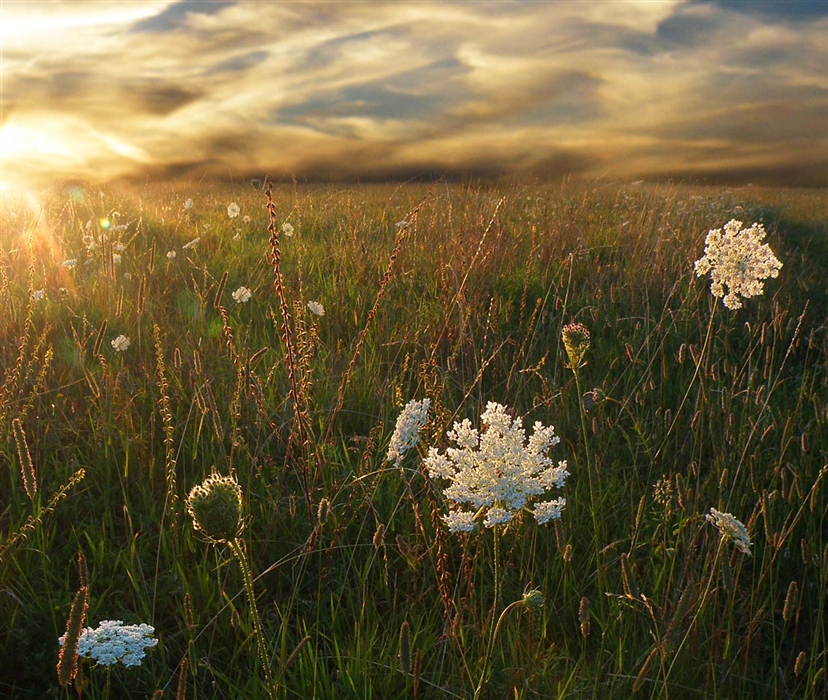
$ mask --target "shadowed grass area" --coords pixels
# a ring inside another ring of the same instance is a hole
[[[276,697],[472,698],[497,613],[532,588],[544,593],[544,608],[512,610],[498,632],[482,697],[819,698],[826,694],[826,599],[828,559],[825,488],[828,375],[828,196],[822,191],[637,186],[405,185],[274,187],[270,213],[261,188],[179,184],[40,195],[41,213],[10,202],[0,214],[0,454],[5,465],[0,497],[0,694],[14,698],[75,697],[74,689],[57,685],[58,644],[78,587],[77,552],[84,552],[89,571],[87,627],[106,619],[154,625],[159,642],[138,668],[100,668],[82,660],[84,697],[148,698],[161,689],[166,697],[257,698],[268,695],[245,583],[229,546],[211,546],[194,530],[183,500],[213,470],[235,474],[242,488],[245,528],[239,543],[248,561]],[[502,529],[498,549],[500,601],[494,601],[493,533],[450,534],[442,520],[447,500],[421,464],[428,447],[447,448],[447,432],[458,419],[476,421],[490,400],[512,407],[528,431],[537,420],[563,438],[548,456],[569,462],[562,519],[541,527],[525,512]],[[731,312],[692,271],[708,232],[732,219],[763,222],[782,269],[760,295]],[[397,467],[385,458],[397,415],[412,397],[432,402],[418,444]],[[736,551],[705,518],[711,507],[731,513],[748,527],[753,556]],[[562,327],[582,322],[591,335],[578,390],[561,341]],[[25,488],[26,461],[15,439],[15,420],[29,449],[37,493]],[[231,293],[243,286],[252,291],[249,301],[237,304]],[[121,333],[131,340],[122,353],[110,344]],[[312,314],[308,302],[320,302],[326,314]]]

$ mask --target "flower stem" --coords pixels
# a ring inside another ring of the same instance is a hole
[[[653,457],[653,463],[658,458],[666,444],[676,424],[693,385],[700,372],[701,367],[704,363],[705,358],[710,342],[712,335],[713,322],[717,305],[714,303],[710,316],[705,338],[699,359],[696,363],[695,371],[677,411],[675,413],[671,424],[661,444]]]
[[[270,665],[268,661],[266,647],[261,627],[261,620],[257,607],[250,564],[238,538],[227,541],[240,566],[242,573],[251,611],[251,617],[256,637],[259,659],[264,673],[267,692],[270,698],[275,698],[275,689]]]
[[[590,496],[590,505],[592,517],[596,566],[596,579],[600,588],[604,589],[603,582],[602,569],[600,563],[601,541],[595,496],[596,484],[598,480],[597,474],[593,478],[593,467],[589,447],[589,439],[587,430],[585,410],[583,403],[583,393],[577,365],[573,365],[572,369],[575,378],[581,424],[583,436],[584,450],[587,466]]]
[[[495,640],[503,616],[511,606],[511,604],[501,615],[497,623],[491,625],[484,654],[483,664],[479,681],[474,693],[474,700],[478,700],[488,674],[488,669]],[[494,600],[490,618],[494,623],[494,615],[499,604],[500,592],[500,564],[499,559],[500,551],[500,526],[495,524],[493,528],[494,556]]]

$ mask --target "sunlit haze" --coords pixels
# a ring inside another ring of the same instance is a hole
[[[205,177],[236,179],[264,175],[305,179],[360,179],[513,174],[547,178],[678,179],[712,182],[826,186],[828,179],[828,4],[821,0],[780,2],[721,0],[538,2],[283,2],[170,0],[28,1],[1,0],[0,5],[0,182],[41,184],[70,179]]]

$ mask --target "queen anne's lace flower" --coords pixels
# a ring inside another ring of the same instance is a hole
[[[81,634],[78,643],[78,654],[83,657],[91,658],[99,665],[112,666],[119,662],[126,666],[139,666],[145,656],[145,650],[158,645],[158,640],[153,637],[154,627],[145,624],[125,626],[121,620],[106,620],[101,622],[97,629],[85,628]],[[59,644],[63,647],[66,635],[59,637]]]
[[[441,453],[432,446],[424,463],[430,476],[452,482],[444,490],[445,497],[459,506],[470,506],[472,510],[454,510],[442,518],[452,532],[473,530],[475,517],[485,514],[484,525],[488,527],[511,521],[515,513],[552,488],[562,488],[568,474],[566,461],[554,462],[544,453],[560,441],[552,426],[545,427],[539,422],[534,423],[533,432],[527,442],[521,418],[512,418],[505,406],[490,401],[480,419],[485,429],[478,432],[468,419],[455,423],[447,437],[458,446]],[[543,524],[558,516],[565,505],[565,500],[561,498],[548,503],[536,502],[533,512],[538,523]]]
[[[320,316],[325,316],[325,311],[324,306],[320,303],[316,301],[310,301],[307,305],[308,310],[315,315]]]
[[[239,216],[240,212],[240,208],[238,204],[233,202],[227,206],[227,213],[229,218],[235,218]]]
[[[240,287],[231,294],[232,297],[237,304],[245,303],[250,300],[252,295],[250,290],[245,286]]]
[[[710,512],[705,518],[718,528],[724,538],[734,543],[737,548],[744,553],[750,556],[751,554],[750,548],[752,544],[745,527],[739,520],[729,513],[721,512],[711,507]]]
[[[124,352],[130,347],[131,343],[130,339],[125,335],[121,334],[111,341],[111,345],[116,352]]]
[[[418,442],[420,430],[425,424],[427,411],[430,405],[430,400],[426,398],[421,401],[412,400],[407,403],[397,420],[395,430],[391,438],[387,455],[387,461],[392,461],[399,465],[405,453]]]
[[[742,221],[731,220],[724,227],[724,233],[719,229],[709,230],[705,242],[705,255],[695,262],[694,268],[697,276],[701,276],[709,272],[711,277],[711,293],[716,297],[723,297],[723,302],[729,309],[737,309],[743,307],[738,295],[747,298],[763,294],[764,289],[762,280],[777,277],[782,264],[775,256],[769,246],[760,242],[765,238],[766,233],[762,224],[754,223],[750,228],[742,229]]]
[[[292,237],[294,234],[294,228],[291,223],[286,222],[282,224],[281,230],[283,234],[288,237]]]

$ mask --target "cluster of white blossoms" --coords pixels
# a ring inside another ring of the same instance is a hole
[[[477,518],[485,513],[484,526],[489,527],[508,522],[530,502],[553,488],[562,488],[568,474],[566,461],[554,462],[544,453],[560,441],[552,426],[545,427],[539,422],[534,423],[533,432],[527,441],[521,418],[512,418],[505,406],[490,401],[480,419],[485,429],[477,431],[468,419],[456,423],[446,435],[457,447],[448,449],[442,454],[435,448],[430,448],[424,463],[430,476],[452,482],[442,493],[455,504],[470,506],[473,510],[454,510],[443,516],[444,521],[452,532],[473,531]],[[537,523],[544,524],[560,517],[566,499],[536,502],[532,511]]]
[[[407,403],[397,420],[394,432],[390,441],[386,460],[394,462],[399,466],[405,453],[418,442],[421,428],[425,425],[427,413],[431,401],[427,398],[420,401],[412,400]]]
[[[711,507],[710,512],[705,518],[718,528],[723,538],[734,543],[737,548],[744,553],[751,556],[750,548],[752,544],[745,527],[739,520],[729,513],[723,513]]]
[[[245,303],[250,300],[252,295],[250,290],[245,286],[240,287],[231,294],[232,297],[237,304]]]
[[[325,316],[325,310],[322,304],[316,301],[310,301],[307,305],[308,310],[315,315],[320,316]]]
[[[290,223],[286,222],[282,224],[281,230],[283,234],[288,237],[292,237],[294,234],[294,227]]]
[[[46,293],[45,289],[39,289],[31,292],[31,299],[36,302],[42,300],[46,297]]]
[[[166,253],[167,260],[173,260],[177,255],[176,251],[175,250],[171,250]]]
[[[229,218],[235,218],[239,216],[240,212],[240,208],[238,204],[232,201],[227,207],[227,213]]]
[[[157,646],[158,640],[153,636],[155,629],[147,624],[125,626],[121,620],[106,620],[101,622],[97,629],[85,628],[81,634],[78,643],[78,652],[79,656],[93,659],[99,665],[112,666],[119,662],[126,666],[139,666],[145,656],[145,649]],[[58,639],[61,646],[65,643],[65,634]]]
[[[130,346],[131,342],[129,338],[125,335],[121,334],[111,341],[111,345],[116,352],[123,352],[127,350]]]
[[[768,245],[761,243],[766,234],[762,224],[756,223],[746,229],[742,229],[742,221],[730,220],[724,227],[724,233],[719,229],[709,230],[705,242],[705,255],[694,264],[697,277],[709,273],[711,277],[711,293],[716,297],[723,298],[724,305],[731,309],[742,308],[738,295],[747,298],[763,294],[764,289],[762,280],[777,277],[782,264],[775,256]]]

